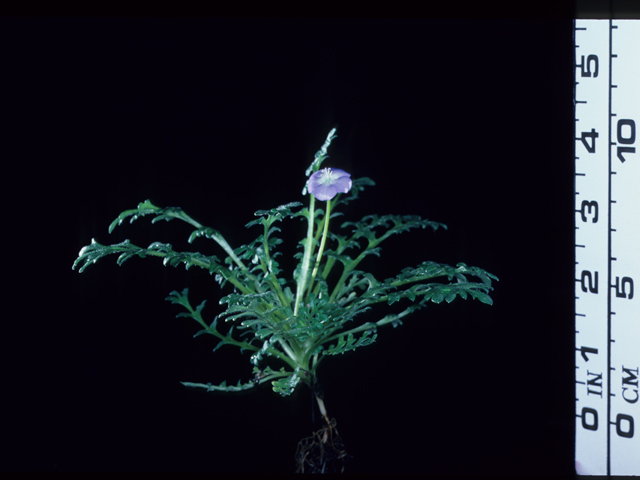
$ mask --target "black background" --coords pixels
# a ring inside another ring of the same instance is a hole
[[[184,388],[179,381],[236,383],[251,378],[249,356],[227,346],[211,354],[215,342],[204,336],[192,339],[199,326],[175,315],[182,310],[163,300],[170,291],[189,287],[194,305],[207,298],[205,313],[212,320],[222,294],[206,272],[161,266],[159,259],[132,259],[119,268],[110,257],[80,273],[70,270],[80,248],[92,241],[115,244],[127,238],[144,247],[153,241],[171,242],[176,249],[222,255],[216,244],[200,238],[188,246],[189,226],[178,222],[151,224],[147,217],[108,234],[107,226],[120,212],[148,198],[158,206],[180,206],[201,223],[218,228],[235,248],[261,233],[244,227],[255,211],[301,200],[304,172],[332,126],[339,128],[326,164],[375,181],[345,213],[349,221],[370,213],[416,214],[449,225],[448,231],[414,231],[386,241],[380,259],[371,258],[362,266],[383,279],[424,260],[480,266],[498,276],[491,307],[472,300],[430,306],[408,318],[402,327],[381,329],[375,345],[324,361],[319,371],[327,405],[352,456],[348,472],[481,473],[572,473],[574,416],[573,337],[573,49],[571,20],[187,19],[3,19],[6,165],[4,251],[10,285],[5,291],[3,382],[5,412],[0,469],[25,471],[292,472],[297,441],[312,432],[310,395],[303,387],[284,400],[265,386],[239,394],[210,393]],[[296,218],[283,223],[281,264],[290,276],[296,244],[306,227]],[[383,307],[362,320],[376,320],[386,313]]]

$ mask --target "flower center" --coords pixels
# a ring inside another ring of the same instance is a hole
[[[332,170],[331,168],[327,168],[323,170],[322,181],[323,184],[330,183],[331,183],[332,179]]]

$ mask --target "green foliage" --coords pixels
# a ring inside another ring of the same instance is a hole
[[[296,215],[290,209],[304,205],[298,202],[292,202],[270,210],[258,210],[254,215],[262,218],[252,221],[246,224],[247,229],[248,228],[254,225],[266,225],[270,226],[274,221],[280,221],[284,218]]]
[[[131,257],[162,256],[164,265],[202,268],[212,274],[221,287],[231,286],[232,290],[218,301],[225,309],[206,322],[204,316],[205,299],[194,308],[190,303],[188,290],[172,291],[166,299],[184,310],[176,315],[197,321],[201,328],[194,336],[211,335],[218,339],[214,351],[227,344],[251,353],[254,377],[251,381],[234,385],[182,382],[187,386],[227,392],[245,390],[269,381],[274,391],[284,396],[291,394],[299,383],[313,384],[322,357],[342,354],[374,343],[379,327],[390,324],[395,327],[408,315],[424,307],[428,302],[439,303],[470,298],[491,305],[492,280],[498,280],[496,276],[482,269],[458,263],[455,267],[430,261],[402,270],[397,276],[380,281],[371,273],[356,269],[367,255],[381,256],[381,243],[391,236],[415,229],[447,229],[446,225],[413,215],[368,215],[356,222],[342,222],[339,232],[329,231],[328,225],[343,213],[338,210],[358,198],[365,188],[376,184],[368,178],[356,178],[348,193],[339,194],[318,209],[311,194],[309,208],[296,201],[268,210],[258,210],[246,227],[258,227],[262,230],[253,242],[233,249],[217,230],[200,224],[178,207],[159,208],[146,199],[134,209],[123,211],[109,226],[109,234],[127,218],[131,222],[150,214],[153,221],[179,219],[195,227],[187,240],[191,244],[198,236],[215,241],[227,255],[221,259],[196,252],[178,252],[169,244],[154,242],[146,248],[137,247],[128,240],[112,245],[103,245],[94,240],[83,248],[72,266],[81,272],[105,256],[118,253],[117,264],[121,265]],[[276,236],[280,229],[275,223],[298,217],[308,224],[308,235],[298,244],[303,249],[293,256],[299,261],[292,275],[296,288],[293,292],[275,258],[282,253],[275,251],[283,242]],[[399,311],[372,322],[358,323],[358,316],[381,303],[394,306],[405,302]],[[335,128],[330,133],[305,174],[310,175],[318,170],[335,135]],[[329,276],[334,268],[339,269],[339,277],[335,281],[336,275]],[[270,364],[280,364],[280,370],[271,369]]]
[[[117,260],[117,264],[121,265],[127,260],[136,255],[143,259],[148,255],[153,256],[164,257],[163,264],[175,267],[181,263],[185,263],[185,268],[188,269],[192,266],[196,265],[207,270],[211,273],[219,272],[223,267],[219,263],[217,257],[213,256],[205,256],[197,252],[175,252],[170,244],[165,244],[158,242],[154,242],[146,248],[139,247],[131,243],[128,239],[120,243],[106,246],[98,243],[93,238],[91,244],[82,248],[77,259],[74,263],[73,268],[81,265],[79,272],[83,272],[89,265],[95,263],[101,258],[111,254],[120,254]]]
[[[372,337],[369,337],[370,330],[366,330],[357,340],[351,332],[345,341],[344,335],[338,336],[338,342],[336,345],[332,345],[322,353],[325,355],[333,355],[342,354],[348,351],[353,350],[359,347],[372,344],[377,336],[375,333]]]
[[[272,382],[273,391],[283,396],[286,396],[291,394],[299,382],[300,378],[296,372],[278,380]]]
[[[254,387],[256,385],[252,382],[242,384],[239,380],[236,386],[228,386],[224,380],[220,385],[213,385],[210,383],[204,384],[200,383],[184,382],[180,382],[182,385],[190,387],[204,388],[208,391],[214,391],[235,392],[249,389]]]

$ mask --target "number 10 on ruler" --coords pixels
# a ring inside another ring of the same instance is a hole
[[[640,159],[638,131],[640,120],[640,20],[575,20],[575,27],[575,260],[575,376],[576,414],[575,457],[577,473],[588,475],[640,475],[640,395],[639,390],[640,348],[640,249]]]

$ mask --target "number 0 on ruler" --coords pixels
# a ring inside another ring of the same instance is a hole
[[[575,458],[577,474],[585,475],[640,475],[640,282],[640,124],[640,20],[575,20],[575,323],[576,411]]]

